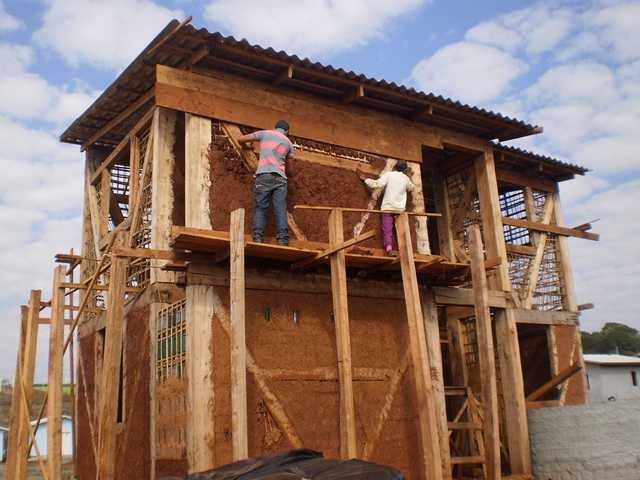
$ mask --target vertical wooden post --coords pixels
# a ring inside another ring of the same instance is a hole
[[[50,332],[49,367],[47,398],[47,458],[46,462],[48,475],[50,480],[60,480],[62,473],[61,461],[62,457],[62,399],[64,355],[64,325],[65,303],[65,289],[61,286],[66,277],[66,270],[64,264],[55,268],[51,309]]]
[[[212,446],[214,426],[214,413],[211,407],[214,400],[213,361],[211,350],[213,342],[214,288],[206,285],[187,285],[186,290],[186,311],[187,353],[186,366],[188,383],[187,402],[187,456],[189,473],[211,469],[215,462],[214,450]],[[207,154],[211,140],[211,119],[185,113],[185,225],[194,228],[211,229],[209,195],[211,183],[209,162]]]
[[[513,474],[531,475],[530,449],[523,380],[517,329],[514,313],[512,309],[500,309],[495,312],[494,319],[501,375],[503,379],[502,384],[506,422],[506,428],[508,439],[511,470]]]
[[[449,438],[446,411],[443,371],[438,314],[434,292],[430,291],[424,293],[422,297],[422,306],[424,317],[424,324],[427,343],[427,349],[432,379],[433,392],[436,411],[438,434],[440,438],[440,454],[442,465],[442,476],[443,480],[450,480],[452,473],[450,457]]]
[[[454,250],[451,228],[451,213],[449,204],[446,180],[445,176],[438,172],[434,178],[436,210],[442,215],[436,218],[438,228],[439,248],[440,253],[451,261],[456,261]]]
[[[565,292],[564,308],[569,311],[574,312],[578,312],[578,308],[573,275],[568,245],[568,239],[564,236],[558,236],[558,259],[562,272],[562,276]],[[581,371],[568,380],[568,382],[575,382],[580,378],[583,397],[587,403],[589,399],[588,387],[582,349],[581,333],[578,326],[574,327],[575,336],[576,352],[574,355],[574,361],[582,366]],[[552,199],[554,203],[554,214],[556,225],[563,227],[565,226],[564,217],[559,194],[557,191],[552,194]]]
[[[232,416],[233,460],[235,461],[248,458],[247,404],[246,367],[245,311],[244,233],[244,209],[236,209],[231,215],[230,256],[230,282],[231,358],[231,380]]]
[[[469,241],[469,253],[471,260],[471,268],[474,296],[478,345],[483,406],[486,460],[486,476],[488,480],[501,479],[500,461],[499,426],[497,391],[491,317],[489,308],[487,283],[480,229],[478,225],[471,225],[467,230]]]
[[[410,169],[410,179],[414,185],[414,189],[411,193],[411,199],[414,206],[414,211],[424,213],[425,211],[424,195],[422,181],[421,164],[416,162],[408,162]],[[428,228],[428,217],[422,216],[416,216],[416,249],[418,253],[425,254],[430,254],[431,250],[429,241]]]
[[[150,249],[168,250],[171,240],[171,233],[174,196],[172,183],[175,161],[173,147],[175,140],[175,131],[177,119],[177,111],[158,107],[154,113],[153,124],[153,141],[152,195],[152,235]],[[152,259],[151,283],[162,282],[174,282],[174,272],[164,271],[160,268],[167,262],[166,260]]]
[[[482,229],[484,236],[485,247],[488,258],[495,258],[508,259],[504,239],[503,226],[501,218],[500,202],[492,148],[487,146],[484,154],[477,157],[475,164],[478,191],[482,220]],[[511,290],[508,262],[504,260],[490,280],[492,289],[501,290],[507,292]]]
[[[137,207],[136,200],[138,197],[138,193],[140,186],[140,140],[138,136],[133,136],[130,141],[129,156],[130,171],[129,182],[129,212],[131,212]]]
[[[443,478],[440,439],[438,433],[438,421],[431,376],[431,370],[424,323],[421,307],[411,240],[408,216],[405,211],[396,217],[396,227],[398,235],[399,253],[400,257],[409,331],[417,396],[425,476],[427,480],[438,480]]]
[[[10,420],[10,427],[7,440],[7,455],[5,469],[5,478],[10,478],[21,479],[26,476],[27,452],[24,451],[26,447],[22,446],[25,442],[20,439],[23,428],[24,417],[30,418],[30,411],[25,416],[25,411],[22,399],[22,380],[24,368],[24,361],[27,338],[29,307],[26,305],[21,305],[21,311],[20,334],[19,338],[18,351],[12,396]],[[28,446],[28,436],[26,441]]]
[[[97,480],[110,480],[115,478],[117,460],[116,455],[116,433],[118,401],[118,396],[120,383],[121,363],[124,329],[124,307],[127,267],[128,262],[126,257],[113,256],[111,266],[108,295],[109,305],[106,314],[106,318],[102,375],[100,398],[99,419],[97,473]],[[123,233],[117,233],[116,246],[123,247],[127,244],[126,239],[127,235]]]
[[[343,249],[330,256],[334,316],[336,335],[339,380],[340,386],[340,430],[341,434],[340,449],[342,459],[349,459],[357,457],[356,446],[355,411],[353,394],[352,371],[348,307],[345,254]],[[344,237],[342,215],[342,209],[333,209],[330,214],[329,223],[329,234],[331,247],[343,243]]]

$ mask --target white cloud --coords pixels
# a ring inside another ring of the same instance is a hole
[[[0,32],[5,32],[14,31],[24,27],[24,23],[18,19],[12,16],[7,13],[5,8],[3,2],[0,0]]]
[[[75,0],[71,2],[67,0],[48,0],[49,8],[43,16],[43,25],[33,36],[35,43],[42,48],[52,50],[62,57],[66,63],[73,67],[87,64],[99,70],[122,70],[146,47],[166,24],[176,17],[182,19],[182,12],[178,10],[170,10],[147,0]]]
[[[333,52],[348,50],[364,45],[371,39],[384,37],[386,29],[394,18],[410,13],[431,0],[355,0],[212,0],[205,9],[205,19],[221,25],[235,38],[246,38],[250,43],[285,51],[290,54],[312,57]]]
[[[417,86],[420,91],[431,92],[460,101],[464,103],[483,106],[499,97],[508,87],[510,82],[526,71],[526,65],[498,48],[470,42],[459,42],[442,48],[433,56],[418,63],[414,68],[408,82]]]
[[[640,58],[640,50],[638,42],[638,33],[640,29],[640,4],[636,1],[619,1],[606,8],[590,10],[584,14],[584,20],[587,25],[595,27],[604,44],[607,48],[607,52],[615,62],[624,62]]]

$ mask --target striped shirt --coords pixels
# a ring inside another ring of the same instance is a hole
[[[285,168],[286,160],[294,158],[294,149],[293,145],[281,128],[274,130],[265,130],[254,132],[253,135],[254,139],[260,143],[260,157],[257,170],[256,175],[264,173],[276,173],[286,178]]]

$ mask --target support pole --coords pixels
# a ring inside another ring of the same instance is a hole
[[[244,244],[244,209],[240,208],[232,212],[231,217],[230,248],[230,279],[231,361],[232,430],[233,448],[233,460],[236,461],[248,458],[248,437],[247,402],[246,367],[245,309]]]
[[[488,301],[488,291],[480,227],[474,224],[468,228],[469,244],[469,253],[471,261],[471,269],[475,303],[476,322],[482,392],[482,396],[484,417],[483,421],[485,438],[485,464],[487,480],[497,480],[501,478],[499,424],[496,377],[491,318]]]
[[[340,457],[345,460],[357,457],[356,447],[355,410],[353,392],[348,306],[345,254],[343,249],[330,256],[334,316],[336,335],[338,366],[340,390]],[[330,247],[344,242],[344,237],[342,215],[342,209],[333,209],[329,218],[329,227]]]
[[[116,427],[118,420],[118,396],[120,381],[124,328],[124,307],[126,280],[127,258],[114,255],[112,259],[108,294],[109,304],[106,315],[104,351],[100,397],[98,443],[97,474],[97,480],[110,480],[116,477]],[[117,247],[125,247],[126,243],[126,233],[118,232],[116,242]]]
[[[62,472],[61,462],[62,458],[62,400],[64,353],[64,325],[65,303],[65,289],[60,285],[65,282],[66,274],[66,269],[63,264],[55,268],[51,309],[49,361],[47,419],[47,461],[46,461],[48,476],[51,480],[61,480]]]
[[[215,426],[214,410],[211,406],[215,401],[213,354],[211,350],[214,340],[214,312],[218,304],[214,297],[214,287],[207,285],[189,284],[186,288],[186,314],[187,348],[186,368],[188,381],[187,402],[187,457],[189,473],[207,470],[214,467],[215,461],[213,445]],[[207,155],[211,139],[211,119],[189,114],[185,114],[185,226],[211,230],[209,194],[211,186],[210,165]]]
[[[417,398],[425,476],[427,480],[439,480],[443,478],[440,442],[437,426],[439,422],[437,416],[431,374],[431,369],[427,347],[425,328],[420,301],[420,295],[417,282],[409,222],[407,213],[403,212],[396,217],[396,227],[398,235],[399,253],[401,262],[402,274],[412,355]]]

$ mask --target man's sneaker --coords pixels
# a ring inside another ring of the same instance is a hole
[[[279,245],[284,246],[288,246],[288,240],[278,240]]]
[[[253,242],[258,243],[263,243],[263,238],[261,237],[253,237]]]
[[[388,257],[395,257],[398,255],[391,249],[386,251],[388,252],[386,253]]]

